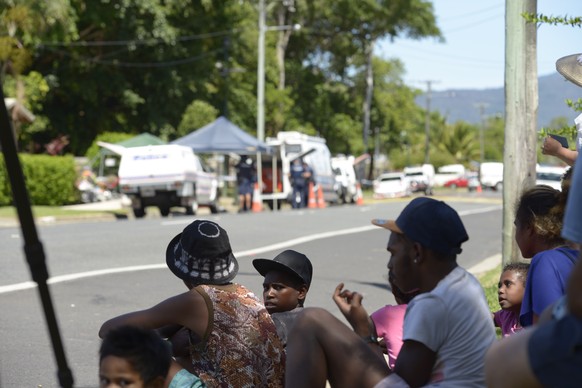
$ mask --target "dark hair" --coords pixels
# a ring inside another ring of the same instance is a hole
[[[522,193],[522,194],[516,205],[515,213],[516,219],[524,226],[528,225],[533,227],[537,235],[546,242],[550,244],[561,245],[566,242],[561,236],[561,232],[567,197],[567,192],[563,193],[547,185],[537,185]]]
[[[423,246],[426,250],[431,252],[432,256],[438,261],[443,262],[455,262],[457,258],[457,253],[444,253],[438,252],[427,247]],[[412,248],[416,242],[421,245],[423,244],[413,240],[405,234],[401,234],[397,234],[401,238],[404,244],[408,248]]]
[[[530,265],[529,263],[515,262],[507,264],[503,267],[502,274],[506,271],[511,271],[515,272],[522,281],[525,287],[525,285]]]
[[[106,356],[114,356],[126,359],[139,374],[146,385],[151,383],[160,376],[165,378],[169,371],[171,359],[171,350],[167,343],[158,334],[151,330],[145,330],[137,327],[129,326],[123,326],[110,331],[105,337],[100,348],[100,363]]]
[[[562,176],[561,181],[561,190],[563,194],[567,197],[571,184],[571,180],[573,171],[573,167],[568,167]]]

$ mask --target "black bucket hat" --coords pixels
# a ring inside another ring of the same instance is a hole
[[[216,223],[206,220],[196,220],[187,226],[182,232],[172,239],[167,248],[166,255],[166,261],[169,269],[179,278],[197,284],[212,284],[216,285],[229,283],[237,275],[239,267],[238,263],[232,252],[227,232]]]

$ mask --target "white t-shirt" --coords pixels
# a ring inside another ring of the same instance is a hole
[[[576,143],[576,150],[580,152],[582,148],[582,114],[580,114],[574,120],[577,132]]]
[[[475,277],[459,266],[452,271],[430,292],[418,295],[408,305],[405,317],[403,339],[420,342],[438,354],[428,386],[465,387],[485,387],[484,364],[484,357],[487,350],[496,338],[494,325],[482,287]]]

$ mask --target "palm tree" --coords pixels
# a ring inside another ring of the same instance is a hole
[[[439,136],[435,137],[434,145],[439,151],[444,152],[452,156],[456,162],[467,166],[472,161],[479,159],[480,152],[478,134],[478,128],[466,122],[458,122],[452,125],[446,125],[443,129]]]

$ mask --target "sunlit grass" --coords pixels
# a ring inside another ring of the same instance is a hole
[[[98,216],[115,213],[120,214],[126,212],[123,210],[119,210],[114,212],[110,211],[100,211],[78,210],[67,210],[61,207],[55,206],[33,206],[32,210],[34,218],[43,217],[48,217],[52,216],[56,217],[69,216],[85,216],[89,217],[94,216]],[[17,214],[16,209],[12,206],[4,206],[0,208],[0,218],[16,218]]]

